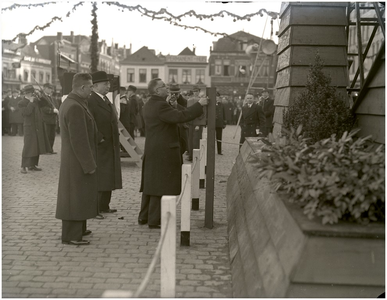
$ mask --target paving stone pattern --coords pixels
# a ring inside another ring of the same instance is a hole
[[[145,275],[156,249],[160,236],[160,231],[136,224],[140,205],[141,193],[139,193],[141,169],[133,163],[122,160],[123,189],[113,192],[111,207],[119,210],[115,214],[105,214],[105,219],[101,220],[94,219],[88,220],[88,227],[93,233],[87,238],[92,243],[87,246],[62,245],[61,240],[61,221],[55,218],[56,203],[60,158],[60,135],[56,136],[54,148],[58,155],[41,155],[39,165],[44,171],[20,174],[21,155],[23,144],[23,137],[2,136],[2,200],[2,297],[69,298],[100,297],[105,290],[125,290],[136,291]],[[216,167],[214,211],[214,229],[204,228],[205,189],[200,190],[200,210],[191,212],[191,247],[180,246],[179,213],[178,207],[176,290],[176,297],[203,297],[207,298],[232,297],[230,267],[228,249],[226,195],[226,182],[238,152],[238,145],[223,144],[223,156],[216,155]],[[160,266],[159,262],[142,297],[160,297]],[[239,142],[239,129],[237,136],[233,139],[236,126],[227,126],[224,132],[224,141],[235,143]],[[136,141],[143,150],[145,138],[137,137]]]

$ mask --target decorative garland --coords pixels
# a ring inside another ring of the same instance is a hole
[[[20,36],[28,36],[32,34],[37,30],[43,30],[48,27],[54,22],[58,20],[62,22],[63,21],[62,17],[59,17],[55,16],[46,24],[42,26],[40,26],[36,25],[31,31],[26,34],[22,33],[20,33],[11,40],[4,40],[2,41],[9,44],[13,42]],[[35,6],[33,7],[39,6],[43,6],[46,4],[51,4],[56,2],[48,2],[46,3],[37,4],[33,5],[31,4],[27,5],[23,5],[15,4],[7,8],[1,9],[3,10],[7,10],[7,9],[11,10],[16,8],[19,7],[28,7],[30,10],[30,6]],[[73,6],[72,10],[67,13],[65,17],[70,17],[71,13],[75,11],[78,6],[83,5],[84,2],[79,2]]]
[[[91,72],[95,72],[98,71],[99,54],[98,51],[98,37],[99,39],[98,30],[97,16],[96,11],[98,10],[97,6],[97,2],[93,2],[92,7],[92,12],[91,14],[93,18],[91,21],[92,27],[92,32],[90,49],[91,63]]]
[[[220,11],[219,13],[209,15],[201,14],[197,14],[194,9],[179,15],[174,15],[163,8],[157,11],[148,10],[140,5],[132,6],[125,5],[118,2],[106,1],[108,2],[101,2],[110,6],[117,6],[123,13],[124,9],[131,11],[136,11],[140,12],[142,16],[146,16],[152,18],[152,20],[156,19],[161,20],[168,21],[175,26],[192,29],[200,30],[215,36],[219,35],[221,36],[230,38],[231,40],[240,41],[225,33],[215,32],[210,31],[198,26],[190,26],[176,23],[176,20],[180,22],[182,17],[195,17],[201,20],[206,19],[214,20],[214,17],[223,17],[226,15],[233,17],[233,21],[242,20],[250,21],[253,16],[261,16],[265,13],[272,18],[272,20],[278,19],[279,14],[265,9],[261,9],[257,12],[241,16],[232,13],[225,10]],[[25,5],[13,4],[12,6],[2,9],[2,11],[15,9],[21,7],[36,7],[40,6],[42,7],[49,4],[54,4],[57,2],[44,2],[46,3],[30,4]],[[43,26],[36,26],[27,34],[25,36],[32,34],[36,30],[43,30],[51,25],[54,21],[58,20],[63,21],[61,17],[53,17],[50,22]],[[19,33],[13,40],[5,40],[6,43],[10,43],[16,40],[23,33]],[[73,6],[72,11],[73,13],[79,5],[83,5],[83,1]],[[66,17],[70,16],[71,12],[66,13]],[[166,15],[169,17],[163,16],[159,15]]]

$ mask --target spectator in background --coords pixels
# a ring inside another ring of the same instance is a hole
[[[193,149],[199,149],[200,145],[200,139],[202,139],[202,136],[203,126],[206,125],[206,112],[204,109],[204,113],[190,122],[189,123],[188,147],[189,151],[188,152],[188,161],[192,161],[193,155]],[[194,85],[192,91],[192,96],[188,99],[187,103],[187,107],[189,107],[193,105],[197,102],[198,102],[201,97],[200,96],[200,89],[198,85]]]
[[[130,127],[130,122],[129,107],[128,100],[126,94],[126,88],[124,87],[120,87],[120,92],[118,96],[119,96],[120,106],[119,113],[120,111],[119,119],[122,124],[129,133]]]
[[[53,149],[54,141],[55,141],[57,117],[59,113],[58,109],[55,107],[54,102],[51,96],[53,88],[49,83],[43,84],[43,91],[40,98],[41,108],[43,121],[45,125],[46,132],[50,143],[51,148]],[[51,154],[57,154],[52,150]]]
[[[88,101],[88,107],[94,118],[98,129],[98,133],[101,138],[102,142],[98,144],[97,171],[99,198],[99,211],[103,213],[114,213],[118,210],[110,208],[112,190],[118,189],[122,189],[122,180],[120,154],[120,146],[118,124],[115,108],[106,96],[110,89],[110,82],[106,72],[102,71],[98,71],[92,74],[93,86],[93,90]],[[102,218],[98,214],[97,218]]]
[[[134,133],[137,123],[138,106],[136,94],[135,93],[137,89],[134,85],[129,85],[127,89],[127,93],[129,109],[129,125],[130,123],[129,130],[129,134],[133,137],[131,138],[135,139],[135,135]]]
[[[56,215],[57,218],[62,220],[62,243],[78,246],[84,245],[88,245],[89,241],[83,240],[83,236],[91,234],[91,230],[87,230],[86,220],[95,217],[98,212],[98,183],[96,170],[97,164],[98,132],[94,118],[88,108],[87,100],[92,90],[93,83],[91,75],[87,73],[78,73],[74,75],[72,83],[72,90],[62,105],[59,116],[59,120],[61,128],[61,156]]]
[[[11,133],[10,132],[9,121],[9,109],[8,105],[12,95],[12,90],[8,89],[3,96],[2,103],[2,135]]]
[[[222,132],[225,127],[227,122],[225,116],[226,116],[226,112],[221,100],[221,96],[217,91],[216,104],[216,118],[215,127],[217,146],[217,152],[219,155],[223,155],[222,152]]]
[[[274,106],[274,101],[271,97],[270,99],[269,91],[266,87],[262,92],[262,96],[260,100],[260,104],[262,108],[263,112],[265,116],[265,125],[263,129],[263,134],[265,137],[270,133],[272,132],[273,124],[273,119],[275,107]]]
[[[23,136],[23,118],[21,109],[19,109],[18,104],[18,102],[22,100],[19,96],[19,92],[17,90],[13,90],[12,92],[12,96],[9,101],[8,104],[9,112],[10,136],[14,136],[18,134],[19,136]]]
[[[24,124],[24,143],[22,155],[21,173],[25,174],[29,171],[41,171],[42,169],[38,167],[40,154],[44,154],[52,152],[52,149],[48,140],[41,114],[39,105],[41,105],[39,99],[34,95],[35,90],[32,85],[27,85],[23,90],[24,98],[19,101],[18,105],[22,112]]]
[[[53,99],[55,107],[59,110],[62,103],[61,98],[62,98],[61,93],[57,91],[58,92],[54,92]],[[57,118],[56,129],[56,133],[58,134],[60,133],[59,118]]]
[[[182,161],[177,124],[187,122],[203,114],[203,105],[207,105],[208,101],[207,98],[201,98],[195,103],[186,109],[180,111],[172,107],[166,100],[169,93],[168,88],[160,78],[150,80],[148,87],[151,97],[144,106],[144,117],[146,128],[146,137],[144,150],[140,191],[142,193],[141,209],[138,218],[138,224],[148,224],[149,228],[160,228],[161,218],[161,197],[164,195],[178,195],[181,193],[182,169]]]
[[[143,105],[144,107],[146,97],[145,94],[142,94],[141,97],[138,98],[138,123],[140,134],[141,137],[145,137],[145,125],[143,115]]]
[[[265,121],[263,112],[262,107],[254,103],[254,96],[248,92],[246,95],[246,104],[242,108],[242,115],[240,124],[241,128],[240,144],[244,143],[246,137],[254,137],[258,136],[257,131],[258,130],[262,132],[265,125]],[[241,148],[241,145],[238,147]]]
[[[181,111],[185,110],[186,107],[187,109],[187,101],[180,93],[180,88],[178,84],[174,83],[172,83],[169,88],[170,94],[167,98],[167,100],[171,105],[172,106],[178,110]],[[187,150],[188,152],[188,133],[189,127],[187,123],[179,123],[178,125],[179,135],[179,139],[181,155],[183,155]]]
[[[226,113],[226,120],[228,124],[232,124],[233,119],[233,115],[234,107],[233,102],[230,98],[226,97],[227,102],[224,106]]]

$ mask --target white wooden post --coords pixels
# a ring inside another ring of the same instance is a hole
[[[160,294],[162,298],[175,298],[176,276],[176,202],[177,196],[163,196],[161,200],[162,201],[161,214],[161,237],[166,232],[165,238],[161,248],[160,262],[161,270],[160,268],[161,276],[160,282],[161,284],[161,294]]]
[[[184,188],[181,192],[182,197],[181,200],[181,239],[180,246],[190,246],[190,215],[191,209],[190,205],[191,199],[191,164],[183,164],[182,169],[182,190],[184,186]]]
[[[200,167],[200,149],[193,149],[193,158],[192,165],[191,165],[193,169],[191,171],[192,175],[191,179],[192,195],[191,193],[192,199],[192,210],[199,210],[199,187]]]
[[[200,142],[200,158],[201,156],[200,163],[200,189],[204,189],[205,187],[205,170],[206,164],[207,146],[207,142],[205,139],[201,139]]]

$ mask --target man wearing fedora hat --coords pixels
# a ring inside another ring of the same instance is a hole
[[[51,96],[53,90],[53,86],[49,83],[43,84],[43,90],[40,97],[41,102],[44,105],[41,107],[42,113],[43,122],[44,122],[47,134],[50,144],[51,148],[53,148],[56,132],[55,132],[57,120],[57,117],[59,113],[58,109],[55,107],[54,102]],[[53,150],[51,154],[57,154]]]
[[[49,153],[52,151],[45,130],[38,101],[34,94],[35,90],[32,85],[28,85],[23,89],[24,97],[18,104],[18,105],[22,112],[24,123],[24,143],[22,155],[21,173],[25,174],[27,173],[27,169],[31,171],[41,171],[42,169],[37,167],[39,162],[39,155]]]
[[[99,211],[105,213],[114,213],[118,210],[110,208],[111,195],[113,190],[122,188],[122,181],[120,155],[120,145],[119,138],[118,121],[114,106],[106,96],[110,89],[110,82],[106,72],[102,71],[98,71],[92,74],[93,90],[88,101],[88,106],[96,122],[101,141],[98,145],[97,167],[99,198]],[[99,218],[103,218],[101,215]]]

